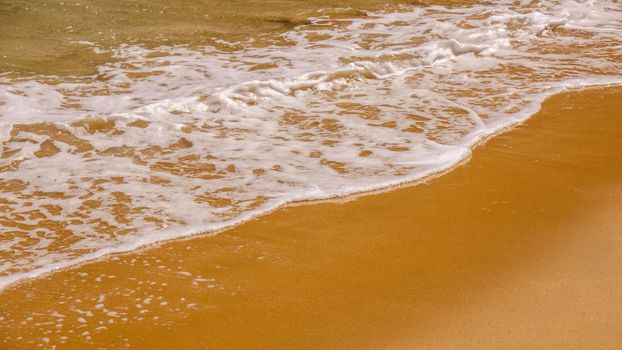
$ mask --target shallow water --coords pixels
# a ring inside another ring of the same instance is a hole
[[[566,88],[622,82],[622,5],[614,1],[522,1],[508,1],[492,4],[431,4],[359,2],[354,9],[340,1],[339,9],[331,2],[251,2],[194,3],[190,7],[167,1],[168,11],[157,15],[158,6],[133,2],[120,9],[105,3],[0,3],[3,26],[14,25],[0,41],[4,58],[0,78],[0,173],[0,285],[110,253],[129,250],[160,240],[224,228],[292,201],[332,197],[403,183],[450,168],[467,157],[474,143],[535,113],[545,98]],[[37,25],[43,22],[50,27],[45,31]]]
[[[306,22],[307,17],[322,13],[343,17],[360,15],[369,10],[376,10],[405,2],[396,0],[384,1],[276,0],[267,1],[249,0],[232,0],[188,1],[172,0],[156,1],[134,0],[120,2],[116,1],[72,0],[1,0],[0,8],[0,51],[3,59],[0,63],[0,70],[29,73],[70,75],[71,74],[95,74],[98,66],[112,59],[109,51],[94,52],[87,42],[111,49],[123,44],[133,44],[150,47],[165,45],[185,45],[195,47],[218,44],[222,39],[228,42],[245,41],[249,39],[264,40],[266,45],[279,40],[275,36]]]

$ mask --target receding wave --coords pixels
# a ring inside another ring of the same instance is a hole
[[[0,286],[58,268],[167,239],[222,229],[293,201],[335,197],[413,181],[453,167],[468,156],[474,143],[535,113],[545,98],[566,88],[622,82],[622,5],[614,1],[544,1],[537,3],[508,1],[496,5],[405,7],[393,12],[369,13],[361,19],[315,17],[285,34],[283,46],[254,47],[252,42],[233,52],[214,48],[162,47],[155,49],[126,45],[114,49],[115,62],[100,66],[96,75],[85,77],[31,76],[0,75],[0,232]],[[105,50],[85,41],[94,50]]]

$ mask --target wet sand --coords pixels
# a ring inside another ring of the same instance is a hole
[[[541,111],[525,124],[492,139],[475,150],[472,159],[455,170],[417,186],[359,197],[347,202],[329,202],[283,208],[218,235],[171,242],[129,254],[116,256],[18,284],[0,293],[0,349],[48,348],[71,349],[97,348],[172,349],[616,349],[622,348],[622,92],[621,86],[563,93],[548,100]]]

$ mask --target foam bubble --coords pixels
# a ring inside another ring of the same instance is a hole
[[[132,250],[161,240],[218,230],[250,219],[292,201],[329,198],[386,187],[415,180],[449,169],[465,159],[476,142],[535,114],[544,98],[567,88],[622,82],[619,38],[622,26],[622,9],[617,2],[542,1],[537,5],[504,1],[496,4],[449,8],[437,6],[406,8],[394,13],[375,13],[360,19],[332,19],[320,16],[284,35],[291,46],[249,47],[234,53],[209,48],[163,47],[154,50],[124,44],[113,52],[118,61],[101,66],[97,75],[88,77],[20,76],[0,75],[0,138],[4,150],[0,159],[3,240],[0,247],[9,254],[0,261],[0,286],[104,255]]]

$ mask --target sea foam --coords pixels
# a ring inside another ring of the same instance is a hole
[[[334,19],[321,15],[285,34],[286,46],[255,47],[249,42],[244,49],[230,53],[213,48],[163,47],[155,49],[124,45],[112,50],[117,61],[99,67],[97,76],[84,77],[28,76],[0,75],[0,136],[2,143],[0,194],[3,257],[0,261],[0,286],[109,254],[130,251],[158,241],[224,229],[291,202],[344,196],[410,182],[448,170],[467,158],[476,142],[524,120],[537,111],[545,98],[564,89],[622,82],[622,6],[614,1],[541,1],[537,6],[529,2],[501,1],[494,5],[477,5],[455,8],[436,6],[405,8],[392,12],[370,13],[364,18]]]

